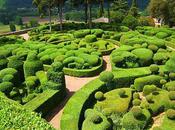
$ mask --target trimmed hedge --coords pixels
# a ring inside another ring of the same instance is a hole
[[[28,109],[28,110],[37,112],[42,114],[42,117],[46,116],[50,110],[51,110],[57,106],[57,104],[58,104],[64,99],[65,95],[66,94],[64,90],[49,90],[51,89],[47,90],[42,93],[37,95],[37,97],[36,97],[29,102],[24,105],[24,108]]]

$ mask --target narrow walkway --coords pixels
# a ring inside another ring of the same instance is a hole
[[[46,118],[46,119],[54,128],[59,129],[60,127],[60,122],[62,114],[64,107],[69,99],[70,99],[73,94],[86,84],[92,80],[98,77],[99,76],[92,77],[80,78],[69,76],[65,76],[66,80],[66,85],[68,94],[64,101],[55,108]],[[111,71],[110,57],[108,56],[103,56],[103,58],[106,63],[106,65],[105,70],[107,71]]]

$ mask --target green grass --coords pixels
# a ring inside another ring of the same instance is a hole
[[[5,33],[11,32],[10,31],[9,25],[6,25],[0,24],[0,34]],[[16,25],[16,29],[17,31],[20,30],[20,26]]]

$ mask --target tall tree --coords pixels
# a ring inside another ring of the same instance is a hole
[[[62,32],[63,26],[63,8],[65,0],[55,0],[55,4],[58,8],[59,12],[58,10],[58,13],[60,25],[60,29]]]
[[[40,14],[45,13],[45,11],[47,11],[49,16],[49,27],[50,33],[52,31],[51,16],[51,10],[54,5],[54,2],[56,1],[52,0],[33,0],[33,4],[37,6],[38,9]]]
[[[99,0],[100,7],[99,16],[102,17],[104,16],[104,0]]]
[[[169,19],[169,14],[170,10],[167,8],[169,8],[168,5],[168,1],[162,0],[151,0],[148,7],[148,10],[151,16],[155,18],[160,18],[164,19],[165,23],[168,23]]]
[[[132,15],[134,17],[138,17],[139,13],[137,2],[137,0],[132,0],[132,4],[129,12],[129,15]]]
[[[92,28],[92,4],[93,0],[87,0],[87,2],[86,0],[87,4],[88,12],[87,10],[88,13],[88,22],[89,28]]]

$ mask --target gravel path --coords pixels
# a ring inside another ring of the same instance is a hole
[[[66,80],[66,85],[68,94],[67,95],[66,99],[60,104],[50,113],[48,115],[46,118],[46,119],[53,127],[57,129],[60,128],[60,121],[61,117],[64,107],[67,102],[75,92],[81,88],[86,84],[92,80],[98,77],[98,76],[93,77],[81,78],[74,77],[70,76],[65,76]],[[103,58],[106,63],[106,65],[105,70],[110,71],[111,71],[110,57],[108,56],[103,56]]]

